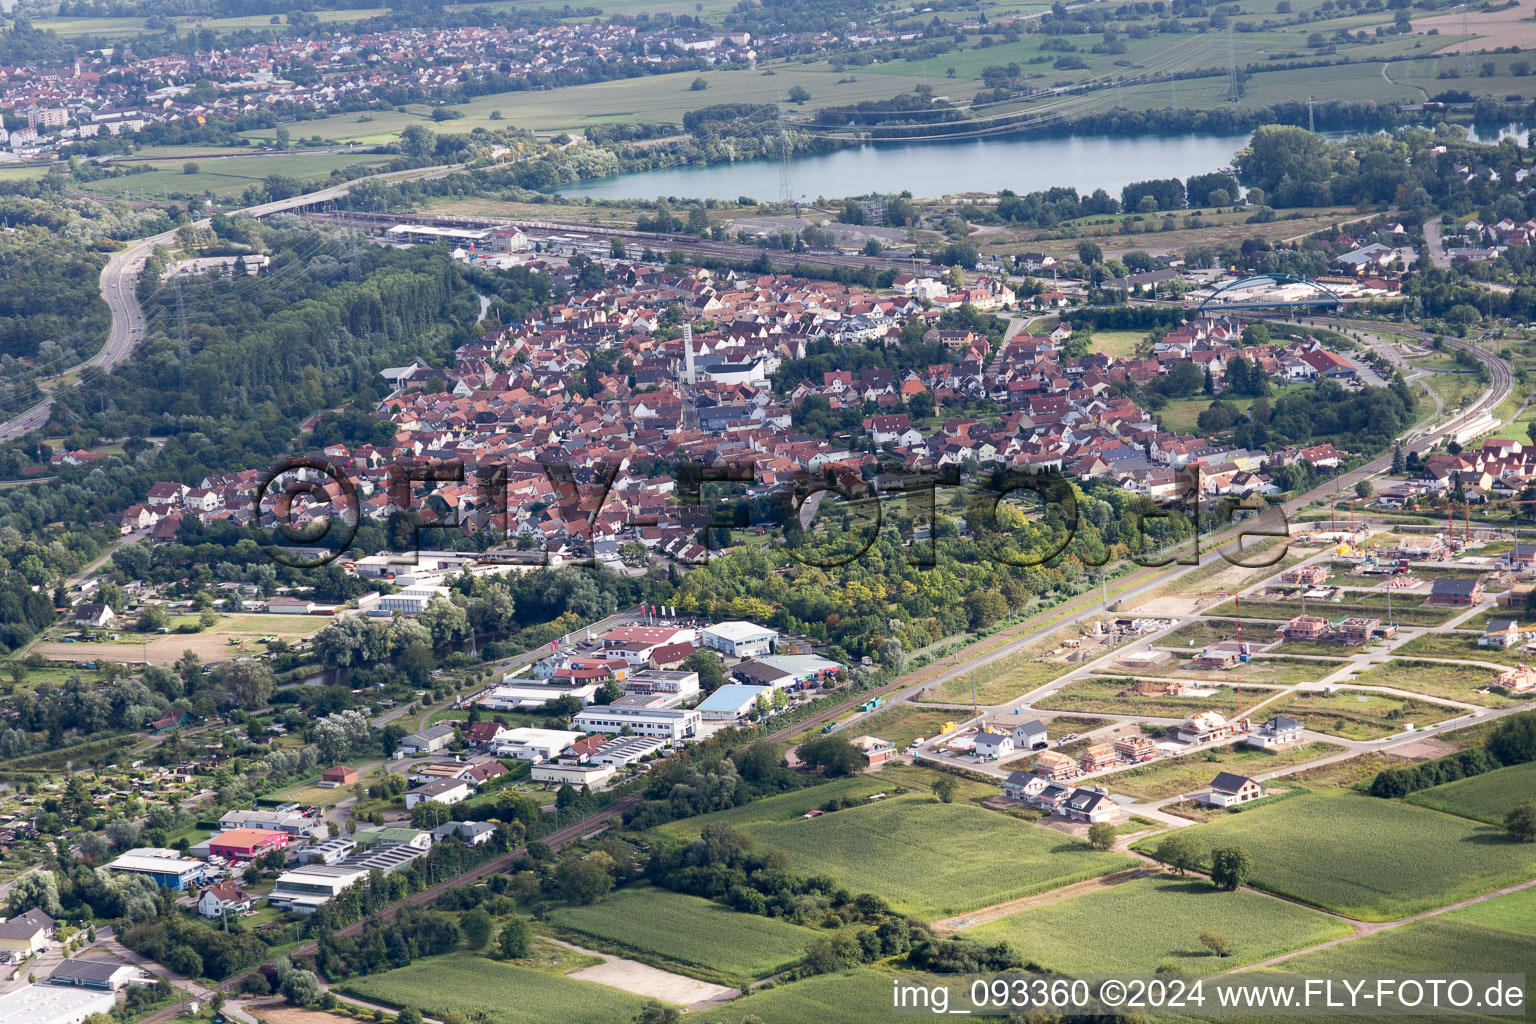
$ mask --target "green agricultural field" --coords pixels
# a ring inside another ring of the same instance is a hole
[[[829,875],[854,892],[873,892],[905,912],[928,917],[951,914],[1045,890],[1133,865],[1135,861],[1119,854],[1094,851],[1083,842],[1000,813],[965,804],[943,804],[930,797],[913,794],[806,820],[749,826],[748,831],[762,845],[786,850],[794,873]]]
[[[1054,971],[1151,973],[1165,962],[1191,974],[1224,971],[1353,932],[1347,925],[1325,914],[1257,893],[1222,893],[1203,880],[1151,877],[1125,883],[1018,913],[966,931],[962,934],[983,941],[1007,941],[1026,958]],[[1206,928],[1229,937],[1234,950],[1228,958],[1217,957],[1199,943],[1199,934]]]
[[[1276,966],[1276,971],[1341,974],[1422,973],[1428,966],[1451,977],[1459,973],[1527,971],[1536,960],[1536,889],[1526,889],[1300,956]]]
[[[1158,799],[1205,790],[1217,772],[1226,771],[1241,775],[1256,776],[1343,752],[1345,748],[1325,742],[1316,742],[1274,752],[1239,744],[1157,761],[1116,773],[1099,781],[1113,790],[1146,799]]]
[[[1492,683],[1499,673],[1497,669],[1473,666],[1395,658],[1384,665],[1373,668],[1352,678],[1350,684],[1360,686],[1381,686],[1488,707],[1506,707],[1519,702],[1496,694],[1476,692]]]
[[[1182,718],[1200,710],[1215,710],[1229,717],[1254,700],[1252,691],[1242,698],[1225,688],[1210,696],[1120,696],[1135,682],[1127,676],[1077,679],[1061,689],[1035,702],[1035,706],[1043,710],[1061,711],[1082,714],[1139,714],[1154,717],[1169,717]]]
[[[1536,874],[1536,845],[1517,843],[1502,830],[1399,801],[1382,800],[1340,789],[1312,793],[1220,818],[1192,831],[1208,848],[1239,844],[1254,857],[1253,885],[1365,921],[1394,920],[1517,882]],[[1156,845],[1155,837],[1143,845]]]
[[[721,1006],[688,1014],[689,1024],[741,1024],[742,1020],[754,1018],[765,1024],[809,1024],[813,1022],[835,1022],[839,1024],[888,1024],[892,1019],[891,975],[871,969],[859,969],[836,974],[821,975],[755,992]]]
[[[165,163],[148,172],[77,183],[83,191],[103,196],[142,198],[157,196],[201,196],[207,194],[222,198],[236,197],[250,185],[261,183],[272,174],[296,179],[302,183],[326,179],[336,170],[353,165],[372,167],[387,163],[395,157],[387,154],[359,153],[318,154],[299,151],[292,155],[258,154],[193,158],[187,162],[197,165],[197,173],[187,174],[179,163]]]
[[[1510,807],[1527,800],[1536,799],[1536,762],[1530,762],[1445,784],[1411,794],[1406,798],[1409,802],[1489,824],[1501,825]]]
[[[1263,713],[1288,715],[1315,731],[1352,740],[1371,740],[1401,732],[1411,723],[1421,728],[1461,715],[1461,711],[1445,706],[1387,694],[1375,694],[1338,690],[1333,693],[1303,692],[1294,694],[1283,702],[1266,706]]]
[[[566,907],[551,912],[547,919],[551,925],[623,947],[645,959],[658,958],[658,966],[711,980],[730,980],[739,985],[788,969],[803,957],[806,947],[822,933],[776,919],[737,912],[707,900],[653,887],[625,889],[594,905]]]
[[[690,840],[698,836],[706,825],[718,823],[728,824],[736,828],[745,828],[752,825],[802,820],[805,813],[836,799],[866,797],[889,790],[892,784],[876,775],[860,775],[855,777],[840,779],[751,802],[742,806],[667,823],[658,827],[657,831],[679,838]]]
[[[607,1024],[633,1019],[647,1001],[614,988],[567,978],[561,975],[511,965],[466,953],[455,953],[426,960],[380,974],[349,980],[340,990],[358,998],[397,1007],[416,1007],[427,1015],[440,1017],[449,1010],[488,1024]]]

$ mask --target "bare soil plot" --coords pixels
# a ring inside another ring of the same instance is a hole
[[[203,663],[227,661],[249,656],[267,649],[255,639],[264,635],[275,635],[291,641],[308,637],[332,621],[329,616],[267,616],[237,615],[222,618],[209,629],[196,633],[141,634],[125,631],[118,634],[119,640],[90,643],[38,642],[33,649],[50,660],[108,660],[126,663],[172,664],[187,650],[197,654]],[[231,639],[240,641],[244,646],[232,644]]]
[[[1522,49],[1536,46],[1536,21],[1532,21],[1526,5],[1517,5],[1494,11],[1482,11],[1474,8],[1465,15],[1460,13],[1414,20],[1413,25],[1416,35],[1437,29],[1441,36],[1461,37],[1465,27],[1477,40],[1494,40],[1497,46],[1516,46]],[[1460,52],[1461,44],[1453,41],[1435,51],[1437,53]]]

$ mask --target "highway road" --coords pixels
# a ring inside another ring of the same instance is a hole
[[[110,257],[100,276],[100,289],[112,315],[108,336],[102,348],[91,358],[49,379],[58,380],[90,366],[108,369],[125,361],[145,335],[145,318],[136,294],[138,276],[155,247],[172,243],[177,235],[173,230],[133,241]],[[232,215],[262,217],[329,202],[345,197],[358,182],[368,180],[431,179],[459,171],[461,164],[440,167],[381,173],[290,198],[232,211]],[[0,425],[0,441],[13,439],[45,425],[51,413],[54,394],[44,399]],[[210,223],[205,219],[196,223],[204,229]]]

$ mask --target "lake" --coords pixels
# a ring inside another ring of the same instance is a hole
[[[824,154],[795,157],[790,161],[792,194],[813,203],[818,196],[839,198],[876,192],[890,194],[908,191],[922,199],[963,192],[994,193],[1005,188],[1019,193],[1071,185],[1083,195],[1101,187],[1117,198],[1122,188],[1133,181],[1188,176],[1230,166],[1237,150],[1248,144],[1252,134],[1187,134],[1134,136],[1016,136],[966,140],[858,146]],[[779,200],[779,163],[774,159],[682,166],[588,180],[556,188],[560,194],[605,199],[654,199],[658,197],[733,200],[743,196],[770,203]],[[1511,135],[1524,146],[1528,140],[1522,126],[1472,128],[1471,141],[1492,142]],[[1338,140],[1358,133],[1338,131],[1320,133],[1326,138]]]
[[[792,192],[805,199],[910,191],[914,196],[929,198],[960,192],[996,192],[1005,188],[1021,193],[1058,186],[1074,186],[1083,195],[1101,187],[1115,197],[1131,181],[1188,176],[1230,165],[1236,151],[1249,143],[1250,133],[1224,135],[1194,134],[1136,136],[1022,136],[922,143],[865,145],[824,154],[796,157],[790,161]],[[720,164],[683,166],[589,180],[560,187],[560,194],[605,199],[676,197],[729,200],[744,196],[763,201],[777,201],[779,194],[779,163],[773,159]]]

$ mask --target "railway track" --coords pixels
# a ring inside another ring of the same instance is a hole
[[[403,907],[429,904],[448,889],[471,884],[506,870],[527,852],[526,844],[475,868],[412,894],[382,909],[376,917],[386,922],[391,921]],[[577,840],[587,838],[599,832],[629,809],[639,804],[643,798],[637,795],[618,802],[603,810],[546,836],[541,841],[555,849]],[[267,961],[230,977],[212,987],[211,991],[235,992],[246,978],[271,965],[272,961]],[[140,1019],[139,1024],[164,1024],[180,1015],[182,1005],[178,1003]],[[310,941],[290,951],[287,955],[291,957],[311,956],[318,951],[318,941]],[[352,936],[360,933],[369,919],[365,918],[336,930],[334,934],[340,936]]]

